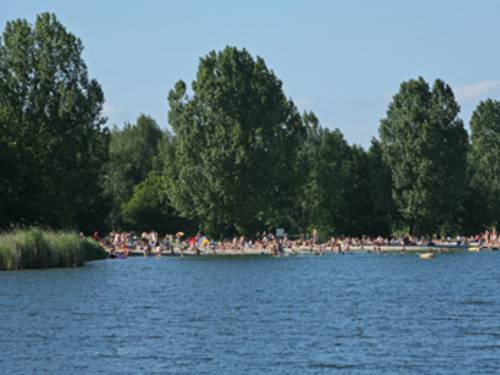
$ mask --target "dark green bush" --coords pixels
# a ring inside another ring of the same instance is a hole
[[[103,249],[98,242],[91,238],[84,238],[81,242],[81,246],[85,255],[85,260],[88,261],[99,260],[107,258],[108,255],[104,249]]]

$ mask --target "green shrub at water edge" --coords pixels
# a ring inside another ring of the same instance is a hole
[[[6,244],[1,242],[0,243],[0,270],[11,270],[15,268],[16,260],[16,255],[14,250]]]
[[[108,255],[104,249],[100,245],[98,242],[91,238],[84,238],[81,242],[81,246],[83,249],[85,256],[85,260],[88,261],[99,260],[104,259],[108,257]]]
[[[62,267],[74,267],[83,266],[86,260],[91,260],[102,259],[106,257],[106,253],[97,242],[91,239],[81,238],[78,234],[71,232],[61,232],[45,231],[35,228],[19,230],[7,233],[0,234],[0,270],[30,269],[35,268]]]
[[[85,262],[85,254],[81,245],[82,239],[76,233],[60,232],[46,232],[45,235],[50,248],[52,251],[50,255],[51,259],[51,263],[53,267],[66,267],[83,266]]]
[[[33,228],[26,231],[15,233],[15,248],[19,255],[19,259],[18,261],[20,268],[28,269],[35,268],[45,268],[50,265],[49,254],[50,254],[49,245],[46,239],[41,231]]]

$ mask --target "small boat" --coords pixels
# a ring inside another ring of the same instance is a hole
[[[468,251],[473,252],[477,252],[481,251],[481,247],[477,246],[473,246],[475,247],[470,247],[469,246]]]
[[[425,252],[427,253],[423,253],[419,254],[420,259],[431,259],[435,257],[436,255],[435,253],[429,252]]]

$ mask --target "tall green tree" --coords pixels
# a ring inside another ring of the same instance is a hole
[[[373,165],[371,155],[364,150],[361,146],[355,145],[351,145],[348,156],[344,163],[346,164],[345,171],[346,171],[345,192],[344,200],[347,202],[343,215],[344,217],[342,234],[360,237],[364,235],[376,235],[388,233],[386,228],[376,226],[382,218],[376,215],[380,213],[375,211],[375,203],[373,191],[375,187],[372,183],[374,170],[370,169]],[[381,185],[377,188],[384,188]]]
[[[157,159],[160,151],[159,146],[163,138],[169,136],[164,134],[155,120],[147,115],[141,114],[138,118],[135,124],[128,123],[121,129],[114,127],[111,132],[111,138],[109,148],[109,160],[105,168],[105,194],[112,205],[109,221],[111,226],[116,227],[121,227],[123,223],[122,210],[122,206],[131,198],[135,186],[145,180],[148,175],[155,167],[161,169],[158,165]]]
[[[44,13],[37,16],[35,24],[31,25],[25,20],[15,20],[7,23],[0,44],[0,136],[2,167],[0,171],[1,188],[0,209],[1,226],[19,223],[39,223],[56,227],[85,226],[93,214],[100,211],[98,198],[102,190],[99,177],[102,165],[107,157],[107,132],[103,127],[105,120],[101,114],[104,97],[100,86],[96,80],[89,79],[86,66],[82,58],[83,45],[80,39],[69,33],[53,14]]]
[[[482,202],[482,209],[476,207],[475,211],[480,211],[486,225],[494,225],[498,226],[500,223],[500,101],[489,99],[479,103],[472,115],[470,124],[471,130],[471,143],[470,158],[471,180],[472,188],[476,190],[475,199]]]
[[[213,51],[200,59],[196,80],[192,84],[193,96],[187,96],[185,83],[180,80],[169,94],[169,122],[175,133],[173,152],[165,170],[167,189],[172,204],[184,216],[200,222],[205,230],[214,235],[219,235],[232,230],[243,233],[251,233],[260,228],[282,225],[284,213],[291,205],[296,187],[297,172],[294,167],[299,142],[304,132],[300,116],[292,102],[286,98],[280,81],[260,57],[254,58],[244,49],[227,47],[221,52]]]
[[[296,201],[298,230],[302,233],[317,229],[323,238],[333,235],[360,236],[365,235],[388,235],[390,231],[390,214],[392,203],[390,185],[390,172],[380,159],[376,144],[367,152],[358,145],[349,146],[338,129],[333,131],[322,128],[313,113],[305,113],[304,119],[308,132],[300,153],[300,165],[305,177]]]
[[[296,231],[300,233],[310,232],[315,228],[323,239],[332,235],[344,235],[353,236],[390,234],[390,213],[392,205],[390,178],[390,171],[381,160],[380,144],[374,140],[369,152],[357,145],[349,146],[338,129],[333,131],[323,128],[313,112],[304,112],[303,121],[306,128],[306,135],[300,148],[298,161],[299,169],[303,178],[295,203],[294,221]]]
[[[390,236],[393,226],[397,226],[398,218],[394,201],[392,197],[392,176],[390,168],[384,163],[382,149],[379,141],[374,138],[367,153],[368,159],[368,167],[365,176],[368,180],[370,185],[369,192],[371,204],[370,223],[370,230],[364,234]]]
[[[459,106],[450,87],[440,80],[435,80],[432,90],[422,77],[402,83],[399,91],[393,98],[386,115],[380,126],[380,136],[384,160],[392,171],[392,193],[401,217],[414,234],[427,233],[435,233],[444,228],[452,229],[461,203],[464,190],[468,141],[462,121],[458,118]]]
[[[347,198],[348,193],[351,188],[349,184],[349,164],[351,156],[351,150],[339,129],[331,131],[322,127],[313,112],[308,112],[303,115],[303,119],[307,132],[306,137],[300,150],[299,159],[300,169],[304,176],[303,183],[296,202],[299,212],[299,227],[302,232],[318,229],[322,236],[345,234],[348,230],[350,202]]]

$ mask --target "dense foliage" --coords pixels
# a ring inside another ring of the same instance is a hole
[[[190,89],[181,79],[169,93],[169,121],[173,134],[161,129],[152,117],[141,115],[136,122],[107,131],[101,114],[104,97],[98,82],[89,78],[82,57],[82,42],[66,30],[52,14],[40,14],[33,26],[24,20],[8,21],[0,43],[0,228],[37,224],[55,228],[71,228],[85,231],[119,229],[167,232],[200,230],[217,237],[238,234],[250,235],[283,227],[291,234],[307,234],[315,230],[324,238],[331,236],[389,235],[393,233],[438,234],[473,233],[500,224],[500,102],[492,100],[481,102],[472,116],[470,141],[459,116],[459,107],[449,86],[439,79],[431,86],[421,78],[402,83],[380,125],[380,139],[374,139],[368,150],[347,143],[340,130],[323,128],[313,112],[299,114],[292,100],[285,95],[282,83],[261,57],[253,57],[247,50],[230,47],[218,52],[212,51],[200,59],[197,73]],[[32,233],[26,238],[36,242],[40,235]],[[3,247],[3,263],[11,251]]]
[[[183,216],[199,222],[205,230],[214,235],[221,235],[228,231],[250,234],[262,228],[284,224],[286,207],[292,205],[296,183],[295,163],[297,150],[304,133],[302,122],[294,104],[286,98],[282,90],[282,84],[259,57],[255,59],[245,50],[228,47],[221,52],[211,52],[200,60],[197,77],[192,86],[194,94],[190,98],[186,93],[186,84],[180,80],[169,94],[169,122],[175,132],[174,145],[166,164],[165,172],[167,191],[173,205]]]
[[[449,86],[437,79],[432,88],[421,78],[402,83],[399,93],[394,96],[387,112],[387,117],[381,121],[380,133],[383,156],[392,173],[392,193],[400,214],[407,225],[414,234],[427,233],[437,233],[441,230],[453,227],[462,201],[465,185],[468,138],[462,122],[458,117],[459,107]]]
[[[102,192],[100,180],[102,163],[106,160],[108,149],[108,139],[101,113],[104,96],[97,81],[88,79],[87,69],[81,57],[83,47],[81,41],[70,33],[50,14],[40,14],[33,26],[24,20],[15,20],[7,23],[0,46],[0,225],[41,223],[55,228],[79,226],[86,227],[99,214]]]
[[[109,160],[106,164],[104,169],[105,175],[105,194],[110,205],[110,211],[109,222],[112,227],[121,226],[124,222],[122,207],[131,199],[133,192],[135,186],[144,181],[147,176],[153,168],[158,154],[158,145],[165,136],[154,119],[145,115],[141,115],[137,120],[136,124],[127,124],[121,129],[116,127],[112,129],[111,134],[109,148]]]
[[[490,99],[480,103],[474,112],[471,119],[471,139],[472,143],[470,156],[470,160],[472,184],[476,191],[476,196],[482,198],[483,207],[478,207],[482,215],[486,217],[488,222],[495,225],[500,225],[500,101],[495,101]]]
[[[302,115],[307,132],[299,153],[299,164],[304,178],[295,202],[297,231],[304,233],[317,229],[322,237],[333,235],[389,235],[391,231],[390,222],[393,206],[390,194],[390,172],[383,162],[379,143],[375,139],[368,153],[358,145],[349,146],[338,129],[331,131],[320,126],[317,118],[311,111]]]

